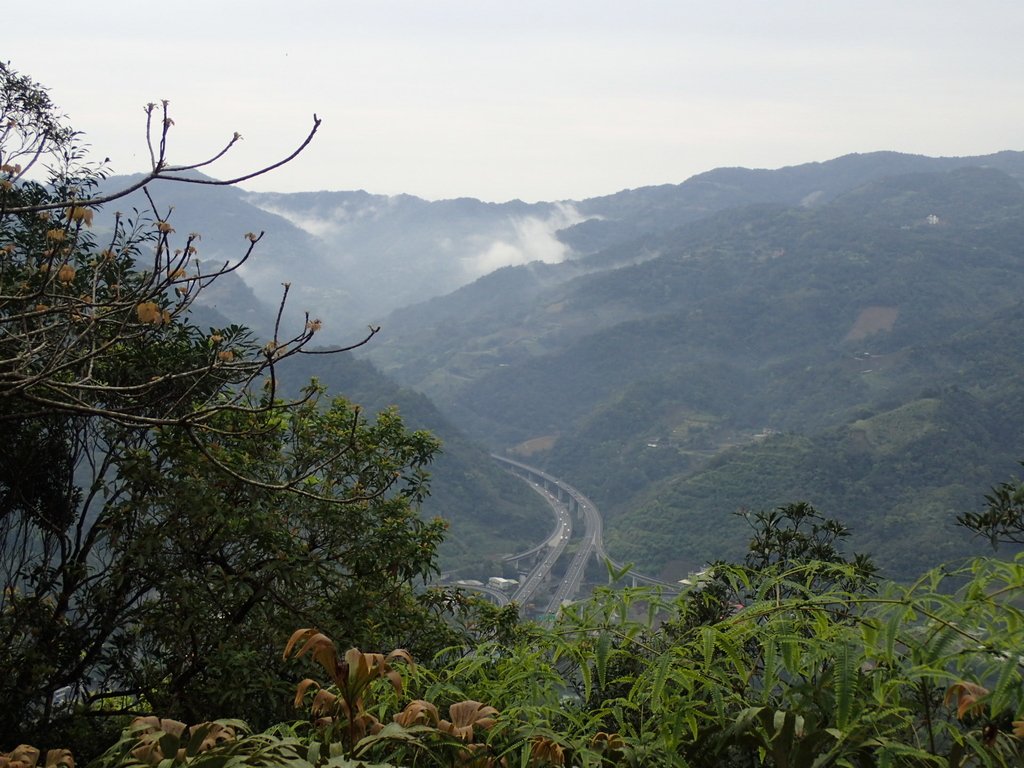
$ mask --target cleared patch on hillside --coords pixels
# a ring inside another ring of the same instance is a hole
[[[862,309],[854,323],[844,338],[844,341],[858,341],[876,333],[890,331],[899,315],[899,307],[870,306]]]
[[[696,432],[703,432],[714,426],[721,419],[713,414],[697,411],[684,407],[676,406],[662,419],[663,423],[672,424],[671,431],[672,436],[679,439],[686,439]]]
[[[528,457],[536,453],[546,451],[551,449],[557,439],[557,435],[547,435],[538,437],[522,442],[510,449],[511,454],[521,457]]]

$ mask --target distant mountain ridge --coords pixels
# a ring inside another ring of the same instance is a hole
[[[811,206],[824,204],[837,196],[879,179],[912,173],[949,171],[961,167],[988,167],[998,169],[1018,180],[1024,180],[1024,152],[1005,151],[984,156],[962,157],[933,157],[882,151],[864,154],[849,154],[827,161],[809,163],[775,169],[718,168],[693,176],[680,184],[638,188],[579,202],[578,209],[588,220],[562,233],[562,238],[582,252],[592,252],[635,237],[673,228],[722,210],[762,203]],[[602,232],[596,239],[589,230]]]
[[[488,203],[469,198],[429,201],[409,195],[376,195],[361,190],[290,193],[254,193],[235,188],[153,184],[157,202],[174,205],[172,220],[202,234],[201,255],[212,262],[238,257],[247,231],[267,232],[250,263],[234,278],[222,282],[209,298],[221,313],[255,325],[277,307],[283,282],[291,283],[291,316],[297,323],[305,312],[325,320],[324,341],[341,342],[356,335],[368,324],[380,321],[396,309],[446,294],[502,267],[536,262],[558,264],[603,252],[615,254],[614,246],[668,230],[727,209],[758,203],[818,205],[872,180],[909,172],[928,172],[966,166],[994,167],[1015,178],[1024,178],[1024,152],[1005,152],[971,158],[932,158],[883,151],[772,170],[721,168],[699,174],[679,184],[645,187],[578,201]],[[113,176],[105,182],[107,190],[122,187],[138,177]],[[145,208],[145,200],[138,194],[115,206]],[[634,260],[647,257],[640,251],[618,256]]]
[[[792,204],[765,202],[721,210],[566,263],[507,268],[445,297],[396,312],[385,325],[390,332],[369,354],[387,373],[431,396],[459,425],[498,448],[513,448],[577,484],[613,516],[607,527],[611,555],[674,575],[741,550],[743,530],[730,513],[742,506],[768,506],[807,497],[846,519],[889,572],[898,576],[972,549],[951,527],[956,513],[976,504],[987,485],[1004,478],[1024,450],[1023,417],[1007,404],[1021,404],[1024,367],[1018,356],[1024,289],[1024,191],[1018,178],[990,163],[941,162],[939,170],[923,172],[917,159],[910,174],[881,174],[848,190],[836,183],[809,205],[802,195],[808,187],[786,183]],[[871,442],[857,435],[893,433],[906,428],[914,431],[896,441]],[[913,534],[901,520],[916,520],[924,546],[908,550]]]
[[[409,195],[383,196],[362,192],[270,193],[248,193],[243,199],[264,210],[281,216],[317,237],[334,273],[359,298],[345,314],[357,323],[356,313],[362,313],[361,323],[380,319],[394,309],[451,291],[509,263],[525,263],[536,260],[561,262],[570,252],[556,237],[557,230],[580,220],[572,206],[552,203],[527,204],[517,201],[497,205],[467,198],[431,202]]]

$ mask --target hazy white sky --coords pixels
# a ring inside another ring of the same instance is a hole
[[[723,0],[570,0],[363,0],[196,0],[52,2],[11,2],[4,8],[2,58],[50,88],[52,96],[119,174],[145,169],[142,104],[167,97],[173,110],[172,161],[194,161],[216,149],[237,130],[245,141],[212,172],[222,178],[286,154],[305,135],[314,111],[325,120],[314,146],[289,166],[247,187],[283,191],[362,188],[379,193],[407,192],[432,199],[470,195],[488,200],[581,198],[649,184],[674,183],[715,166],[777,167],[881,148],[932,155],[963,155],[1024,148],[1024,4],[1016,0],[898,0],[734,2]]]

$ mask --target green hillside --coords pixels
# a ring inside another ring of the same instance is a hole
[[[908,577],[925,566],[958,558],[968,551],[982,553],[988,543],[976,539],[972,549],[962,530],[955,529],[953,511],[978,509],[983,501],[977,489],[1006,478],[1014,470],[1014,462],[992,446],[999,444],[989,425],[992,416],[982,404],[963,392],[949,392],[937,397],[921,399],[816,435],[781,434],[756,437],[750,444],[725,451],[690,475],[673,477],[622,511],[608,526],[608,545],[616,556],[645,563],[677,578],[715,559],[739,557],[750,534],[737,510],[769,508],[804,499],[836,516],[852,529],[851,548],[871,555],[884,571],[896,577]]]
[[[722,211],[672,230],[656,232],[567,265],[539,265],[503,270],[444,299],[404,310],[385,324],[389,336],[371,354],[390,375],[426,393],[470,435],[501,449],[523,452],[592,495],[609,516],[609,552],[652,569],[684,570],[743,548],[742,523],[731,512],[807,498],[854,528],[856,546],[872,551],[891,575],[907,574],[948,557],[955,513],[979,505],[975,489],[1005,478],[1024,449],[1020,417],[1022,373],[1018,355],[1024,288],[1024,192],[1016,178],[992,167],[968,167],[884,177],[844,192],[834,179],[826,202],[809,206],[761,205]]]
[[[449,521],[449,532],[440,548],[441,568],[446,571],[458,570],[489,576],[502,571],[494,562],[502,555],[528,548],[536,543],[537,531],[550,529],[550,510],[521,481],[501,470],[481,445],[468,439],[442,415],[424,395],[396,386],[369,363],[346,354],[307,356],[288,360],[282,371],[286,382],[291,388],[314,377],[327,388],[328,395],[341,395],[358,404],[370,415],[392,406],[398,409],[408,429],[427,429],[442,440],[442,453],[431,466],[431,494],[421,506],[425,517],[440,516]]]

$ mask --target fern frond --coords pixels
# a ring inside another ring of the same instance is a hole
[[[850,721],[857,678],[857,657],[851,643],[845,642],[840,646],[834,670],[835,697],[836,703],[836,725],[841,730],[845,729]]]

